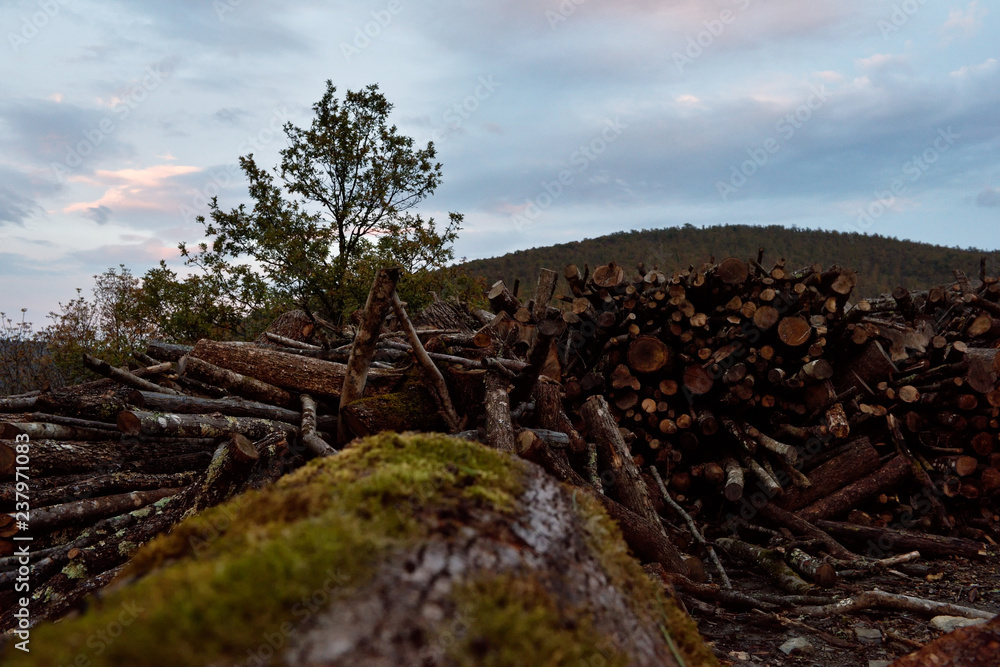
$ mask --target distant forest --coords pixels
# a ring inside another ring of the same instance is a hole
[[[1000,270],[1000,252],[950,248],[880,236],[803,229],[794,227],[731,225],[702,228],[686,226],[616,233],[592,239],[514,252],[498,257],[467,262],[464,266],[472,275],[486,279],[488,285],[502,278],[511,286],[516,278],[532,290],[539,268],[550,268],[561,273],[564,266],[571,263],[592,268],[613,261],[631,271],[639,262],[667,273],[727,257],[756,258],[759,247],[764,249],[763,265],[769,268],[784,257],[787,269],[795,270],[818,263],[825,269],[835,264],[858,271],[856,296],[867,297],[887,292],[901,285],[915,291],[954,281],[953,270],[960,269],[975,281],[979,277],[980,258],[987,257],[987,275],[997,275]]]

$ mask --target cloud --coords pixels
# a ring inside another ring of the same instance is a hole
[[[89,218],[93,219],[97,224],[102,225],[106,224],[109,220],[112,213],[112,210],[106,206],[102,205],[98,205],[98,206],[86,209],[85,215]]]
[[[4,186],[0,186],[0,226],[7,224],[14,224],[23,226],[24,222],[38,207],[34,202],[20,194]]]
[[[1000,207],[1000,189],[988,187],[979,193],[976,199],[976,202],[978,206],[987,208]]]
[[[101,159],[129,158],[135,153],[133,147],[121,141],[114,131],[107,132],[100,128],[117,127],[120,115],[108,110],[85,108],[68,102],[27,98],[0,103],[0,145],[8,155],[16,156],[22,163],[48,167],[55,162],[64,162],[81,167]]]
[[[103,245],[95,248],[73,252],[68,255],[70,258],[90,264],[102,264],[106,266],[112,266],[123,263],[129,266],[148,267],[164,259],[170,260],[179,257],[179,251],[176,245],[166,245],[160,238],[147,238],[143,240],[129,243],[115,243]]]
[[[980,8],[978,0],[972,0],[964,11],[957,9],[950,11],[947,19],[943,25],[943,29],[948,35],[947,39],[950,41],[960,36],[971,37],[982,27],[985,18],[990,12],[985,8]]]
[[[93,201],[77,201],[63,208],[62,213],[82,212],[101,224],[106,221],[112,207],[117,211],[160,210],[175,208],[178,191],[174,178],[201,171],[199,167],[178,165],[159,165],[142,169],[123,169],[115,171],[98,170],[91,176],[74,176],[69,179],[72,183],[88,185],[103,190],[101,197]]]

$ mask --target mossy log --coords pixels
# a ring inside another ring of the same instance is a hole
[[[561,485],[537,467],[473,443],[437,435],[384,435],[359,441],[339,455],[316,460],[262,493],[249,494],[191,517],[139,551],[124,574],[128,582],[91,601],[82,615],[33,628],[30,655],[9,648],[1,658],[7,665],[67,665],[84,652],[92,665],[226,664],[256,660],[289,664],[589,664],[669,666],[717,664],[690,618],[632,560],[618,530],[596,503]],[[139,603],[127,631],[95,655],[85,642],[96,630],[107,628],[133,599]]]
[[[413,380],[404,383],[397,391],[387,394],[363,398],[355,401],[344,408],[343,417],[350,432],[358,438],[377,434],[383,431],[431,431],[440,430],[443,426],[435,400],[419,381]]]
[[[32,563],[31,609],[33,622],[56,618],[76,605],[89,593],[108,583],[119,567],[135,554],[138,548],[156,536],[165,532],[187,516],[237,495],[249,487],[258,489],[263,481],[275,481],[274,455],[283,455],[284,439],[280,434],[252,443],[235,434],[219,446],[207,467],[196,482],[178,492],[135,510],[100,520],[63,543],[51,545],[45,555]],[[17,626],[13,608],[0,613],[0,632]],[[33,643],[29,664],[52,664],[43,659],[37,662]],[[193,540],[186,547],[197,550],[202,546]],[[238,514],[239,504],[227,511]],[[189,660],[178,660],[175,664],[191,664]],[[129,664],[148,664],[145,659]],[[146,650],[151,646],[159,646],[158,642],[147,645]],[[121,664],[112,660],[104,664]],[[9,573],[0,573],[1,580]]]
[[[720,538],[715,541],[716,546],[721,548],[732,557],[750,563],[756,564],[777,586],[794,595],[809,595],[815,591],[814,587],[799,576],[783,559],[781,554],[776,551],[760,547],[732,538]]]

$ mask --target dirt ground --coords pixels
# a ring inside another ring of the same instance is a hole
[[[687,605],[704,637],[723,664],[738,667],[782,666],[787,665],[827,667],[879,667],[918,649],[944,633],[931,625],[930,618],[904,612],[875,609],[826,618],[807,617],[787,612],[782,617],[806,624],[815,630],[783,625],[774,615],[755,611],[732,611],[716,606],[693,603]],[[874,589],[967,606],[1000,614],[1000,552],[994,549],[986,559],[975,561],[959,558],[923,560],[897,568],[897,574],[870,575],[866,578],[839,582],[834,590],[839,598]],[[758,573],[729,570],[735,589],[752,595],[756,592],[781,593],[765,585]],[[779,648],[788,641],[797,638],[808,640],[809,648],[788,655]],[[821,633],[833,636],[827,640]],[[994,664],[1000,665],[1000,654]]]

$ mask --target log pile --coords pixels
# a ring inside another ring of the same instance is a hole
[[[692,597],[747,604],[728,582],[722,560],[751,562],[791,595],[803,597],[836,583],[838,569],[864,570],[896,553],[981,555],[1000,538],[1000,387],[1000,281],[982,274],[976,285],[958,271],[951,285],[852,302],[856,279],[848,268],[763,266],[763,252],[755,259],[730,258],[670,274],[640,266],[634,272],[611,262],[592,271],[566,266],[562,295],[558,273],[543,268],[534,291],[526,300],[500,280],[486,294],[492,314],[440,303],[411,321],[393,289],[398,272],[381,271],[364,312],[342,328],[302,313],[285,315],[254,344],[201,340],[192,348],[152,342],[137,369],[115,369],[94,358],[87,365],[108,378],[76,387],[0,399],[4,428],[0,445],[0,512],[16,512],[16,438],[26,435],[32,443],[30,467],[32,553],[44,553],[34,587],[52,586],[64,610],[80,597],[68,594],[68,570],[86,562],[87,577],[74,580],[79,590],[101,585],[126,558],[105,555],[119,538],[136,545],[168,526],[181,515],[281,475],[310,457],[331,455],[353,437],[385,430],[441,430],[522,456],[603,503],[639,559],[657,565],[667,580]],[[0,577],[12,577],[15,520],[0,526]],[[782,532],[799,540],[790,550],[774,541]],[[720,583],[707,584],[704,561]],[[140,523],[150,511],[163,519]]]

